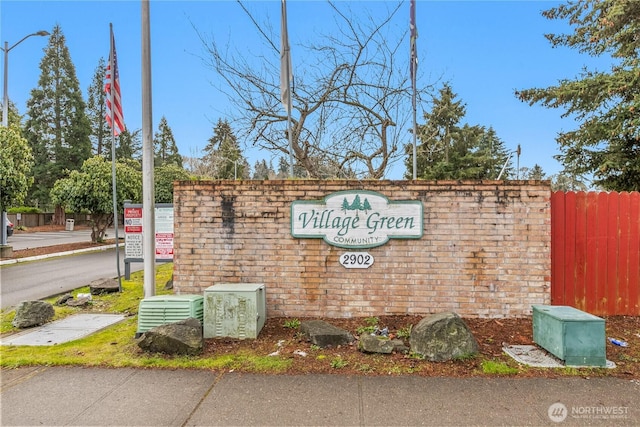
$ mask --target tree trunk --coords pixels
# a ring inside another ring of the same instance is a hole
[[[102,214],[92,214],[92,222],[91,220],[92,231],[91,235],[92,243],[100,243],[105,240],[105,236],[106,230],[108,226],[111,222],[112,214],[100,213]]]
[[[65,221],[66,217],[65,215],[65,211],[63,207],[58,205],[55,208],[53,219],[52,218],[53,225],[65,225]]]

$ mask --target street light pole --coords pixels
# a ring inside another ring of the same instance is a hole
[[[4,127],[8,127],[8,54],[10,50],[11,50],[28,38],[32,36],[47,36],[51,34],[45,30],[30,34],[24,37],[16,43],[10,47],[8,47],[8,43],[6,40],[4,43],[4,48],[1,49],[4,51],[4,60],[3,95],[3,118],[2,123]]]
[[[27,35],[9,48],[7,40],[4,43],[4,48],[2,48],[4,55],[3,98],[3,110],[2,123],[3,127],[8,127],[8,53],[26,39],[32,36],[47,36],[50,34],[46,31],[38,31],[38,32]],[[4,246],[7,244],[6,223],[5,224],[6,213],[4,210],[4,206],[2,206],[2,211],[0,214],[0,246]]]
[[[237,166],[238,160],[233,160],[223,156],[218,156],[219,158],[233,163],[234,165],[234,180],[237,180]]]

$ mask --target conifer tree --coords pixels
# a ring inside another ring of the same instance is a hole
[[[204,150],[205,154],[204,159],[213,173],[213,178],[220,179],[241,179],[249,177],[249,169],[248,164],[243,156],[236,138],[228,121],[219,119],[213,130],[213,134]]]
[[[273,172],[270,168],[265,159],[260,161],[256,161],[254,168],[254,172],[253,179],[258,180],[266,180],[270,179],[271,173]]]
[[[120,133],[116,139],[116,159],[119,160],[125,159],[132,160],[141,161],[142,157],[142,152],[141,129],[138,129],[132,132],[127,128]],[[110,152],[106,157],[110,159],[111,157]]]
[[[76,73],[63,33],[58,24],[52,30],[48,45],[44,50],[44,56],[40,64],[41,72],[37,87],[31,91],[31,95],[27,103],[27,110],[28,119],[25,124],[25,133],[35,159],[34,171],[37,181],[30,189],[28,201],[46,206],[50,200],[49,193],[56,181],[64,176],[67,170],[79,170],[85,160],[91,157],[90,124],[86,114],[86,106],[83,99]]]
[[[182,156],[178,153],[178,149],[171,129],[168,124],[166,117],[162,116],[157,131],[154,136],[155,158],[154,164],[156,167],[169,164],[173,164],[182,168],[183,166],[183,161]]]
[[[554,86],[517,91],[516,96],[531,105],[538,103],[546,107],[563,109],[562,117],[574,117],[579,125],[575,130],[560,132],[557,138],[561,154],[556,157],[564,164],[566,175],[564,180],[574,186],[573,178],[592,173],[595,178],[594,183],[608,190],[627,191],[640,191],[640,97],[638,91],[640,68],[640,2],[625,0],[575,0],[542,12],[543,16],[549,19],[565,20],[575,29],[572,34],[546,34],[553,47],[565,46],[593,56],[611,55],[612,59],[610,71],[591,71],[586,69],[575,79],[564,78]]]
[[[470,125],[463,122],[466,111],[466,107],[453,91],[450,85],[445,83],[439,92],[439,97],[434,99],[432,109],[424,115],[426,123],[417,127],[419,144],[417,148],[417,177],[424,179],[496,179],[503,166],[507,162],[507,173],[511,171],[510,161],[507,161],[509,152],[491,127],[487,128],[479,125]],[[409,174],[412,169],[412,146],[406,146],[407,157],[405,178],[410,178]]]
[[[87,115],[91,125],[91,138],[94,155],[104,155],[108,154],[108,158],[111,158],[111,134],[105,118],[106,114],[106,94],[104,91],[104,86],[106,70],[106,64],[105,59],[101,57],[95,70],[92,82],[88,89]]]

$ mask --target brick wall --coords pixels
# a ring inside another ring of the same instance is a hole
[[[177,294],[201,294],[208,287],[218,283],[265,283],[267,292],[267,315],[301,317],[357,317],[398,314],[424,314],[448,311],[471,317],[506,317],[530,315],[532,304],[550,304],[550,189],[548,182],[530,181],[505,182],[501,181],[446,182],[416,181],[275,180],[271,181],[185,181],[174,184],[175,233],[174,288]],[[423,202],[424,234],[419,240],[391,240],[382,246],[366,249],[376,260],[369,269],[347,269],[339,263],[339,256],[349,250],[332,246],[320,239],[299,239],[291,236],[290,210],[292,201],[301,200],[320,200],[331,193],[344,190],[367,190],[381,193],[390,200],[419,200]]]

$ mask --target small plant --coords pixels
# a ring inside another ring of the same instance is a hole
[[[321,347],[315,344],[312,344],[310,347],[311,350],[313,351],[317,351],[321,349]]]
[[[296,329],[300,327],[300,320],[296,318],[292,319],[290,319],[285,321],[283,325],[285,328]]]
[[[373,327],[377,326],[379,322],[379,318],[377,317],[367,317],[369,318],[365,318],[365,323],[369,326],[373,326]]]
[[[518,373],[518,369],[509,366],[503,362],[498,362],[491,360],[486,360],[481,363],[482,369],[485,374],[514,374]]]
[[[411,324],[407,326],[398,330],[397,335],[398,338],[406,339],[410,338],[411,333],[412,329],[412,325]]]
[[[366,326],[361,326],[356,329],[357,334],[359,335],[368,334],[374,334],[378,326],[379,321],[379,317],[369,317],[364,319]]]
[[[370,373],[374,372],[374,368],[371,365],[367,364],[362,364],[358,366],[358,370],[361,372],[366,373]]]
[[[372,334],[375,332],[376,328],[376,326],[361,326],[357,328],[356,331],[358,335],[368,334]]]
[[[465,361],[473,359],[478,355],[474,353],[466,353],[464,354],[463,354],[454,358],[457,361]]]
[[[330,361],[330,366],[335,369],[340,369],[346,367],[348,364],[348,362],[344,360],[340,357],[336,357]]]
[[[398,366],[393,366],[388,372],[389,375],[398,375],[402,374],[402,369]]]

